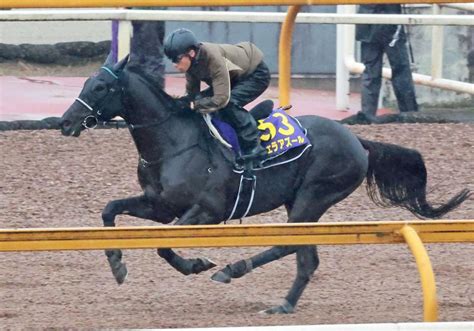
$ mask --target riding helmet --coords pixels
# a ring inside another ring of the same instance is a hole
[[[179,55],[185,54],[189,50],[193,48],[198,48],[200,44],[197,39],[193,32],[185,28],[181,28],[176,30],[169,34],[164,42],[164,51],[166,55],[171,61],[176,62]]]

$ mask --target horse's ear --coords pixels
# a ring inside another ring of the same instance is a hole
[[[108,55],[103,65],[103,66],[107,67],[111,67],[115,64],[116,60],[114,55],[112,51],[108,53]]]
[[[113,70],[115,72],[121,72],[124,68],[128,62],[129,58],[129,55],[128,55],[120,61],[114,65]]]

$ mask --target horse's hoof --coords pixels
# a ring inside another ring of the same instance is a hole
[[[221,271],[219,271],[217,272],[211,276],[211,280],[222,283],[226,283],[227,284],[231,282],[231,277],[225,273]]]
[[[128,275],[128,271],[126,265],[123,263],[121,263],[119,267],[115,269],[112,269],[112,272],[118,284],[119,285],[123,284],[125,281]]]
[[[193,270],[194,273],[197,274],[201,272],[206,271],[213,268],[217,266],[217,264],[213,262],[213,261],[206,258],[199,258],[197,259],[197,263],[195,266]]]
[[[290,314],[294,312],[294,307],[285,300],[284,304],[267,309],[259,312],[259,313],[264,314]]]

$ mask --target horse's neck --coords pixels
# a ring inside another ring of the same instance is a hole
[[[142,77],[134,73],[129,73],[129,77],[125,86],[127,110],[123,116],[129,125],[131,133],[139,153],[143,158],[149,161],[160,159],[173,154],[187,148],[192,145],[197,143],[199,130],[194,120],[190,118],[176,115],[170,107],[170,103],[165,92],[157,91],[158,87],[154,87]]]

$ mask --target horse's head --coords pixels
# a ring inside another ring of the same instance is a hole
[[[120,83],[120,76],[128,60],[128,56],[115,65],[111,65],[109,59],[101,68],[99,72],[91,77],[86,81],[82,90],[79,96],[63,115],[60,124],[63,136],[79,136],[82,130],[95,127],[99,121],[105,122],[121,114],[123,107],[121,94],[122,90]]]

